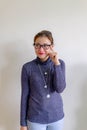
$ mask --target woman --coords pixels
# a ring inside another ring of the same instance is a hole
[[[62,98],[60,94],[62,93],[66,86],[65,77],[65,64],[63,60],[59,59],[57,52],[54,51],[54,43],[53,39],[52,34],[50,31],[44,30],[35,35],[34,40],[34,44],[33,44],[35,51],[36,55],[36,59],[24,64],[22,69],[21,82],[22,86],[21,99],[21,103],[20,126],[21,124],[20,130],[62,130],[64,114],[63,109],[63,105]]]

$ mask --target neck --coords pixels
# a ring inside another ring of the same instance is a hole
[[[50,56],[47,56],[43,59],[39,59],[43,62],[45,62],[49,57]]]

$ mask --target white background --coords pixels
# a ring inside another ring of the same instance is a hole
[[[34,50],[32,45],[33,43],[33,38],[36,33],[44,29],[50,30],[53,34],[55,45],[55,49],[58,53],[60,59],[61,58],[65,61],[66,65],[66,79],[67,85],[66,89],[62,95],[63,96],[65,116],[64,130],[87,130],[87,73],[87,0],[0,0],[0,130],[19,130],[20,126],[20,121],[19,123],[20,115],[20,101],[21,87],[20,82],[21,68],[24,63],[33,59],[35,56]]]

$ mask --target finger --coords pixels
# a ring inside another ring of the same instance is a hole
[[[56,53],[54,52],[52,53],[51,53],[48,55],[52,58],[55,58],[56,57]]]
[[[54,53],[54,51],[52,47],[50,47],[50,49],[48,53],[49,55],[53,53]]]
[[[55,51],[52,55],[52,56],[54,59],[57,54]]]

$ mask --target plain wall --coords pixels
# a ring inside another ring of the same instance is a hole
[[[22,65],[26,62],[31,60],[36,57],[34,51],[32,44],[33,44],[33,38],[36,33],[44,29],[50,30],[53,33],[55,45],[55,49],[58,53],[60,59],[61,58],[65,61],[66,65],[66,80],[67,84],[66,89],[62,94],[64,105],[65,119],[64,126],[64,130],[87,130],[87,107],[86,103],[87,95],[87,1],[85,0],[0,0],[0,130],[19,130],[20,126],[20,101],[21,89],[20,78]]]

